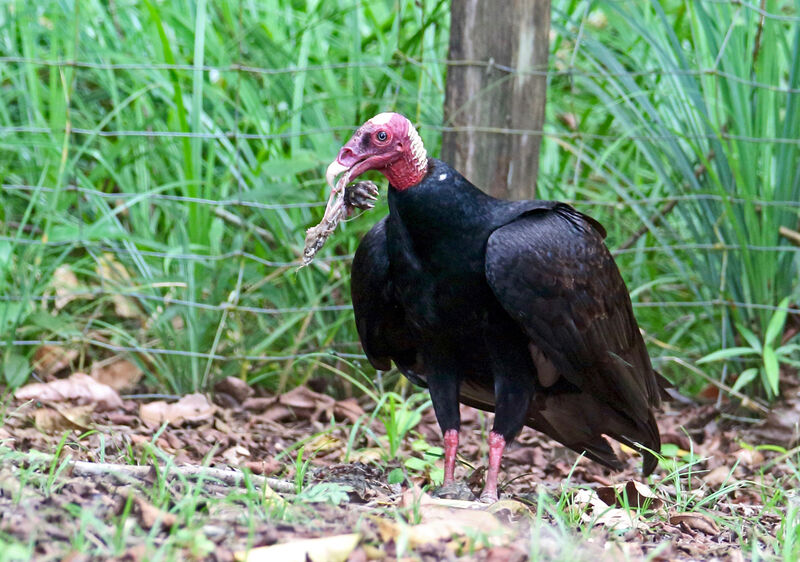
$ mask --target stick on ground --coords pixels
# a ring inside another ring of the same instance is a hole
[[[230,486],[242,486],[246,476],[242,471],[190,465],[184,466],[169,465],[159,465],[159,470],[168,478],[174,478],[180,476],[188,478],[203,478],[219,480]],[[152,472],[153,466],[130,465],[109,463],[95,463],[83,461],[68,461],[73,476],[95,476],[118,475],[140,479],[148,477]],[[296,493],[295,484],[274,478],[251,474],[249,478],[256,486],[266,486],[279,493]],[[19,457],[7,460],[12,464],[19,465],[35,461],[50,463],[55,459],[53,455],[41,454],[29,455],[24,454]]]

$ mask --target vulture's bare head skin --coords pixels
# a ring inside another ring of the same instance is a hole
[[[406,117],[397,113],[381,113],[364,123],[341,149],[336,159],[328,168],[326,175],[329,184],[333,187],[335,178],[344,172],[348,172],[348,181],[351,181],[367,171],[376,170],[383,174],[396,189],[405,189],[419,183],[425,175],[428,165],[427,154],[417,131]]]

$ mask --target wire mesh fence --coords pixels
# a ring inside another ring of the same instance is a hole
[[[800,206],[799,189],[746,191],[732,164],[720,164],[722,150],[765,152],[765,162],[780,152],[784,163],[800,163],[800,137],[793,122],[758,131],[721,120],[715,128],[688,111],[679,122],[659,122],[652,108],[689,92],[687,79],[723,109],[723,89],[742,88],[745,96],[770,96],[773,110],[786,117],[800,101],[796,64],[775,60],[782,71],[767,73],[727,65],[726,53],[737,39],[737,24],[774,25],[791,42],[800,28],[797,3],[770,3],[771,9],[736,0],[703,0],[702,4],[728,8],[715,53],[684,67],[637,67],[626,58],[619,69],[603,59],[607,51],[592,51],[588,11],[559,27],[549,68],[520,70],[488,60],[449,60],[443,57],[446,26],[426,27],[419,51],[355,61],[361,54],[344,48],[341,59],[316,65],[305,41],[312,31],[297,32],[286,52],[302,55],[290,64],[255,64],[247,17],[254,8],[247,1],[233,4],[233,38],[218,57],[193,34],[172,37],[184,50],[153,61],[153,51],[95,51],[86,37],[130,33],[118,22],[133,5],[110,10],[75,5],[69,17],[71,33],[58,40],[51,13],[63,13],[55,4],[46,9],[7,4],[1,25],[0,74],[5,98],[0,115],[2,213],[0,217],[0,262],[3,268],[0,323],[5,349],[30,350],[44,345],[74,347],[130,356],[158,379],[158,370],[191,369],[194,383],[220,373],[256,372],[268,376],[284,374],[302,360],[361,360],[347,295],[347,270],[358,238],[384,208],[349,221],[311,268],[298,271],[305,228],[317,223],[325,204],[324,164],[372,108],[398,107],[410,114],[432,147],[444,131],[458,130],[443,123],[440,111],[446,68],[457,65],[547,77],[555,106],[541,131],[476,126],[485,133],[541,135],[544,145],[540,195],[564,200],[610,225],[609,242],[634,290],[636,313],[655,309],[669,318],[643,326],[657,343],[690,313],[708,323],[730,323],[729,311],[800,312],[735,288],[744,270],[728,269],[738,258],[758,269],[761,254],[773,256],[788,277],[797,275],[800,248],[791,242]],[[662,169],[672,153],[655,156],[652,147],[673,146],[687,154],[688,172],[622,172],[619,158],[603,151],[610,145],[637,153],[626,162],[635,167]],[[615,126],[604,125],[587,107],[613,113],[607,92],[620,84],[637,89],[614,92],[619,106],[638,96],[646,99],[637,125],[623,128],[624,114],[614,113]],[[713,226],[740,216],[779,216],[769,237]],[[356,101],[324,91],[326,85],[343,89],[362,87],[372,95]],[[19,32],[12,22],[26,8],[39,25]],[[776,170],[761,170],[763,183],[778,182]],[[657,289],[645,287],[649,274],[664,281]],[[190,363],[158,363],[161,356],[189,359]],[[706,273],[696,271],[701,262],[715,263]],[[692,214],[705,211],[710,227]],[[787,218],[789,235],[778,233]],[[151,23],[163,33],[166,22]],[[598,44],[604,27],[596,27]],[[206,28],[209,43],[217,38]]]

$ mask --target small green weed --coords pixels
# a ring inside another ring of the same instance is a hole
[[[398,458],[401,445],[409,432],[417,426],[422,418],[422,413],[431,406],[430,398],[426,392],[420,392],[412,395],[405,399],[397,393],[387,392],[380,397],[375,409],[373,416],[382,423],[385,431],[385,440],[372,434],[375,441],[379,443],[387,460]]]
[[[732,387],[734,391],[741,391],[759,377],[762,386],[767,392],[768,397],[775,398],[779,395],[779,381],[781,365],[796,367],[800,366],[800,362],[792,358],[800,351],[800,345],[790,343],[780,344],[787,318],[790,301],[788,296],[781,301],[777,309],[769,319],[762,343],[755,333],[740,323],[735,324],[737,331],[741,338],[747,345],[718,350],[707,355],[697,361],[698,364],[724,360],[739,359],[755,356],[759,358],[760,366],[747,368],[741,371]]]
[[[411,472],[423,476],[435,486],[441,485],[444,477],[444,470],[440,463],[443,457],[444,451],[441,447],[436,446],[432,446],[423,439],[418,439],[411,443],[412,450],[421,456],[409,456],[404,462],[404,466]]]
[[[333,505],[339,505],[348,500],[348,492],[353,491],[352,487],[333,482],[322,482],[304,488],[297,496],[296,501],[299,503],[327,503]]]

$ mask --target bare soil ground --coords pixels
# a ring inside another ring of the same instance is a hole
[[[709,405],[668,406],[658,418],[667,454],[653,478],[641,479],[638,458],[630,451],[619,451],[627,461],[626,471],[614,474],[527,428],[504,457],[504,499],[493,506],[433,498],[421,492],[437,473],[440,433],[430,408],[404,437],[395,456],[389,459],[386,422],[370,418],[368,400],[336,400],[302,386],[280,397],[256,396],[245,386],[229,379],[218,386],[213,401],[199,394],[180,400],[126,399],[104,403],[94,396],[66,401],[55,399],[38,387],[39,399],[6,398],[0,431],[0,546],[7,548],[0,560],[31,555],[40,560],[147,559],[153,556],[182,559],[231,560],[249,550],[253,559],[290,559],[290,555],[257,549],[278,544],[323,550],[313,560],[419,559],[522,560],[532,557],[556,560],[744,560],[758,552],[763,559],[785,559],[787,532],[796,533],[791,490],[798,486],[794,429],[800,414],[797,392],[760,423],[738,422]],[[475,494],[481,489],[490,417],[464,407],[458,475]],[[304,543],[305,538],[334,537],[330,544]],[[204,466],[220,469],[198,477],[196,468]]]

